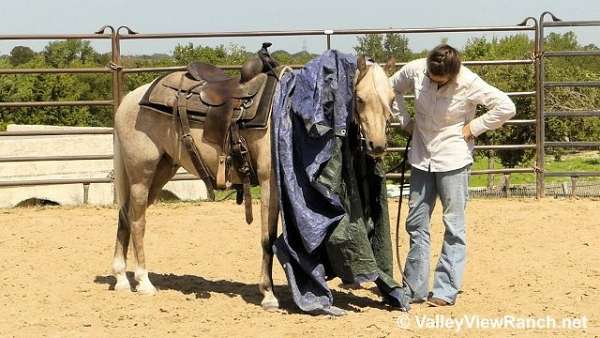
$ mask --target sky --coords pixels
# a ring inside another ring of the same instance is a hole
[[[352,29],[478,26],[516,25],[528,16],[538,17],[544,11],[549,10],[562,20],[600,20],[600,0],[506,0],[502,1],[484,0],[477,1],[455,0],[386,1],[376,0],[361,1],[347,0],[304,0],[292,2],[277,0],[178,1],[140,0],[119,1],[115,0],[88,1],[66,0],[43,1],[39,0],[0,0],[0,35],[13,34],[84,34],[93,32],[103,25],[126,25],[141,33],[208,32],[284,30],[317,29]],[[284,49],[293,52],[305,50],[316,53],[322,52],[327,45],[324,36],[299,37],[223,38],[122,41],[122,55],[141,54],[170,53],[177,44],[190,42],[209,46],[238,44],[250,51],[259,49],[261,41],[273,41],[272,50]],[[495,35],[480,33],[428,33],[408,35],[410,48],[417,51],[431,48],[440,42],[442,38],[448,38],[448,43],[461,48],[469,38]],[[582,44],[594,43],[600,47],[600,27],[573,28]],[[0,41],[0,54],[8,54],[13,47],[19,45],[31,46],[35,51],[43,48],[47,41],[22,41]],[[332,36],[332,47],[347,52],[352,52],[356,42],[356,36]],[[110,41],[100,41],[93,44],[100,52],[110,51]],[[564,32],[568,30],[551,29],[555,32]],[[495,33],[499,37],[504,35]]]

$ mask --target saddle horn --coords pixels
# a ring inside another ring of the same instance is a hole
[[[253,57],[244,63],[241,70],[240,83],[244,83],[250,80],[260,73],[269,73],[274,74],[274,69],[279,65],[271,56],[268,49],[273,44],[269,42],[263,42],[261,49],[257,52],[257,56]]]

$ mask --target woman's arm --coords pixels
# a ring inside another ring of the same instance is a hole
[[[475,104],[480,104],[488,108],[488,112],[472,120],[468,125],[467,133],[470,132],[475,138],[486,131],[497,129],[516,114],[516,107],[508,95],[496,88],[490,85],[477,76],[472,83],[467,93],[467,100]]]
[[[401,124],[401,128],[405,131],[411,133],[414,123],[407,110],[404,100],[403,94],[410,92],[414,92],[414,85],[413,72],[410,62],[390,77],[390,82],[393,88],[395,94],[395,98],[392,105],[392,116]]]

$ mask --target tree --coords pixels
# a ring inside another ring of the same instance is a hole
[[[198,61],[220,66],[227,56],[227,52],[223,44],[213,48],[199,45],[195,47],[193,43],[189,43],[185,45],[178,44],[173,52],[173,58],[177,64],[185,65],[194,61]]]
[[[395,57],[397,61],[407,61],[412,59],[413,55],[408,46],[408,38],[404,35],[396,33],[387,33],[384,35],[369,34],[357,37],[358,45],[354,47],[357,54],[362,54],[370,57],[377,62],[385,62],[391,57]]]
[[[9,61],[11,65],[16,66],[29,62],[35,55],[35,53],[31,48],[24,46],[16,46],[11,50],[10,54]]]
[[[546,119],[546,139],[550,141],[597,141],[600,137],[600,117],[551,117]],[[597,57],[578,57],[576,58],[553,58],[545,60],[545,75],[547,81],[600,81],[600,65]],[[597,89],[580,87],[572,88],[548,88],[545,92],[545,111],[562,111],[597,110],[600,105],[600,94]],[[592,44],[585,46],[580,45],[574,32],[570,31],[562,34],[550,32],[545,40],[545,50],[560,51],[597,50],[596,46]],[[564,148],[549,149],[548,153],[553,154],[558,161],[564,152]]]
[[[385,40],[383,44],[384,54],[386,59],[393,57],[400,62],[404,62],[408,61],[412,58],[412,54],[408,46],[409,39],[404,35],[396,33],[386,33],[385,36]]]
[[[365,55],[370,57],[376,61],[381,62],[385,61],[385,51],[383,45],[383,35],[373,34],[369,34],[357,37],[358,45],[354,48],[357,54]]]
[[[89,41],[79,40],[68,40],[66,41],[60,41],[50,42],[45,48],[43,52],[46,64],[52,67],[60,68],[61,67],[65,67],[71,64],[96,64],[97,60],[101,57],[91,46]]]

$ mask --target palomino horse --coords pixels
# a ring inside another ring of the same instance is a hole
[[[151,295],[158,292],[149,279],[144,250],[145,215],[147,207],[156,200],[162,188],[174,175],[180,166],[198,177],[198,172],[189,153],[183,150],[180,126],[173,122],[173,118],[148,109],[138,104],[151,84],[147,84],[137,88],[126,95],[116,113],[114,122],[115,138],[115,174],[119,208],[118,229],[112,269],[116,279],[115,290],[131,290],[130,283],[126,275],[126,259],[130,237],[133,244],[133,253],[137,265],[135,269],[136,291],[141,294]],[[277,234],[278,208],[278,195],[274,171],[271,165],[271,155],[270,122],[265,129],[241,129],[240,133],[246,140],[261,191],[261,228],[262,262],[259,289],[263,297],[261,304],[264,309],[278,308],[279,304],[273,292],[272,271],[273,255],[272,246]],[[385,128],[394,94],[384,69],[375,63],[367,63],[364,57],[359,57],[355,88],[356,104],[354,118],[358,120],[370,154],[376,157],[382,156],[386,146]],[[214,177],[218,166],[217,161],[221,151],[220,147],[204,141],[202,125],[192,125],[191,132],[194,142],[206,165]]]

